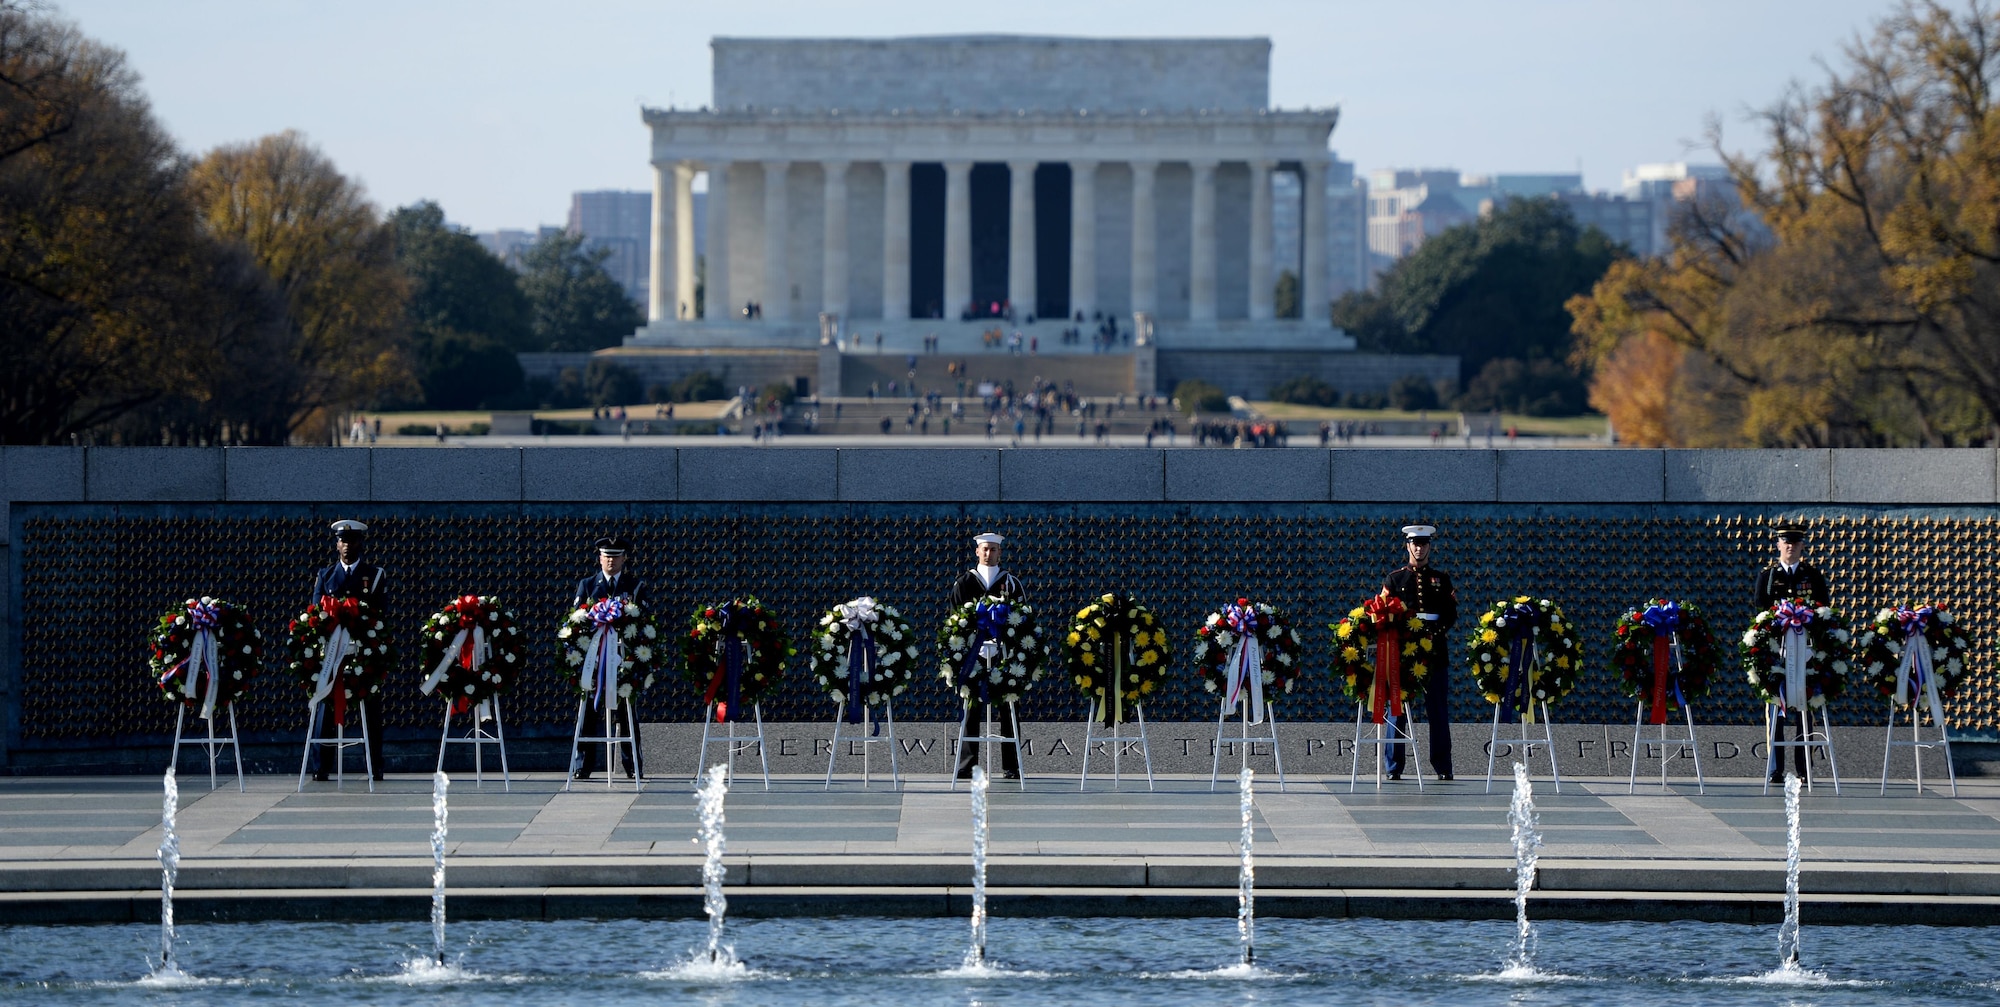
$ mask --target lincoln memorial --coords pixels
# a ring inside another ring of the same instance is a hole
[[[1162,347],[1346,350],[1354,343],[1328,322],[1326,178],[1337,108],[1276,109],[1269,106],[1270,41],[1262,38],[1102,39],[1007,36],[956,36],[879,39],[713,39],[713,107],[645,110],[654,175],[649,322],[628,345],[809,347],[854,325],[902,343],[913,331],[949,331],[1004,315],[1010,328],[1059,326],[1104,315]],[[1272,178],[1291,172],[1301,234],[1296,248],[1274,248]],[[693,191],[702,176],[707,190],[703,309],[697,310]],[[1280,271],[1296,274],[1303,319],[1276,319],[1274,292]]]

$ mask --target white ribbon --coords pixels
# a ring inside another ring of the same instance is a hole
[[[1806,709],[1807,695],[1808,662],[1811,651],[1804,628],[1789,628],[1784,637],[1783,653],[1784,661],[1784,681],[1780,697],[1781,709]]]
[[[1942,728],[1945,723],[1943,707],[1937,688],[1935,668],[1930,663],[1928,640],[1919,632],[1904,641],[1902,658],[1897,671],[1894,695],[1898,703],[1915,704],[1917,697],[1912,694],[1910,679],[1914,676],[1922,678],[1924,697],[1930,708],[1935,724]]]
[[[836,606],[836,610],[845,625],[851,630],[859,632],[866,631],[866,627],[875,624],[879,618],[876,600],[871,596],[864,596],[852,600],[844,605]]]
[[[309,708],[318,705],[328,697],[338,680],[338,673],[342,663],[357,644],[349,635],[345,626],[337,625],[326,640],[322,665],[316,681],[316,688],[309,702]]]
[[[1230,649],[1227,666],[1231,669],[1224,705],[1224,715],[1236,712],[1246,680],[1249,687],[1249,724],[1262,724],[1265,716],[1265,704],[1262,692],[1262,656],[1260,644],[1254,633],[1239,633],[1238,640]]]
[[[191,685],[206,672],[202,685],[203,704],[200,715],[203,720],[211,719],[215,710],[219,671],[218,645],[213,633],[207,629],[198,629],[193,637],[188,661],[187,684]]]
[[[622,648],[617,629],[608,623],[596,631],[586,655],[585,667],[586,675],[586,692],[595,696],[599,705],[603,702],[603,696],[597,696],[597,672],[600,667],[608,668],[605,688],[614,704],[618,697],[618,673],[623,663]]]
[[[445,650],[441,661],[420,687],[420,692],[426,695],[431,694],[437,686],[445,681],[451,669],[458,661],[469,641],[473,654],[471,670],[476,672],[481,669],[490,655],[490,649],[481,627],[475,626],[468,629],[460,629]]]

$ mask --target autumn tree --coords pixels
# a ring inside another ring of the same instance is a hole
[[[1596,365],[1647,354],[1631,344],[1665,339],[1685,351],[1673,368],[1660,442],[1677,444],[1822,445],[1964,444],[1989,441],[2000,409],[2000,108],[1993,93],[2000,80],[2000,16],[1979,0],[1959,9],[1912,0],[1845,49],[1845,60],[1814,87],[1796,86],[1757,117],[1769,146],[1757,157],[1723,152],[1718,128],[1710,138],[1732,172],[1734,188],[1686,203],[1673,227],[1673,251],[1661,260],[1615,266],[1589,295],[1571,302],[1579,362]],[[1615,401],[1614,369],[1599,369],[1594,395]]]
[[[75,27],[18,3],[0,0],[0,219],[0,358],[0,443],[61,443],[156,401],[170,389],[198,381],[188,365],[201,356],[202,278],[223,267],[183,198],[183,169],[177,150],[153,117],[123,54],[87,39]]]
[[[308,422],[389,394],[411,394],[415,387],[407,354],[405,305],[409,285],[396,261],[393,237],[359,187],[298,134],[290,130],[246,144],[218,147],[195,164],[189,182],[195,205],[211,235],[242,248],[268,281],[284,309],[281,335],[262,346],[260,356],[243,358],[240,379],[250,384],[245,399],[253,410],[241,420],[257,443],[283,443],[297,432],[313,438],[326,428]]]

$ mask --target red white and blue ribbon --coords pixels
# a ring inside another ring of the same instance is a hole
[[[177,676],[183,676],[182,694],[192,697],[198,687],[202,697],[201,718],[212,719],[217,701],[219,669],[219,649],[216,635],[221,611],[214,605],[204,600],[188,602],[187,609],[189,623],[193,630],[188,657],[172,667],[159,681],[163,687]]]
[[[1238,599],[1234,605],[1225,606],[1222,613],[1224,622],[1237,637],[1225,660],[1228,678],[1222,714],[1226,716],[1237,711],[1239,703],[1247,692],[1249,724],[1262,724],[1266,715],[1265,702],[1262,690],[1263,662],[1259,632],[1265,623],[1260,613],[1245,599]]]
[[[1897,672],[1894,697],[1898,704],[1906,703],[1914,707],[1920,693],[1928,706],[1935,724],[1942,728],[1945,723],[1943,705],[1939,693],[1928,640],[1925,631],[1937,612],[1933,606],[1922,606],[1916,609],[1900,608],[1894,613],[1903,632],[1902,657]]]
[[[1682,613],[1677,603],[1670,600],[1662,604],[1651,605],[1640,614],[1640,622],[1653,630],[1652,650],[1653,676],[1649,705],[1649,723],[1660,726],[1666,723],[1669,696],[1685,707],[1678,671],[1680,662],[1678,631],[1683,625]]]
[[[1811,654],[1811,646],[1807,638],[1807,628],[1816,618],[1813,608],[1787,598],[1774,606],[1775,621],[1782,629],[1783,684],[1778,697],[1778,704],[1781,714],[1795,708],[1803,710],[1808,704],[1809,661]]]
[[[595,628],[585,662],[587,667],[586,688],[593,698],[592,709],[602,709],[607,695],[615,706],[618,694],[618,675],[625,662],[617,622],[625,616],[625,600],[621,597],[610,597],[597,602],[589,608],[589,618]]]

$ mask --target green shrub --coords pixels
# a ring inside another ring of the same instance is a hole
[[[1388,393],[1388,400],[1394,408],[1405,411],[1420,411],[1439,408],[1440,400],[1436,386],[1422,375],[1410,374],[1397,379],[1392,385]]]
[[[1189,379],[1181,381],[1174,389],[1173,396],[1182,410],[1191,414],[1197,412],[1229,412],[1228,396],[1218,387],[1200,379]]]
[[[671,384],[668,389],[668,400],[678,403],[720,400],[729,396],[720,378],[705,370],[699,370],[682,377]]]
[[[1304,405],[1333,406],[1339,399],[1339,394],[1331,385],[1313,375],[1301,375],[1270,389],[1270,396],[1274,401]]]

